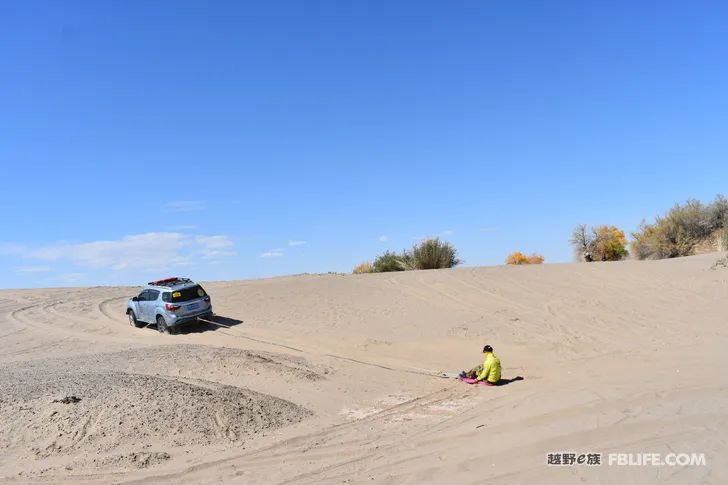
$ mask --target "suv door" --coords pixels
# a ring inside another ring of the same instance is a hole
[[[152,315],[152,307],[153,303],[152,298],[152,290],[144,290],[140,296],[139,294],[139,314],[140,314],[137,318],[144,322],[150,323],[154,323],[154,315]]]
[[[148,319],[146,314],[147,310],[147,304],[148,290],[143,290],[137,298],[137,314],[136,316],[138,320],[148,323]]]
[[[146,321],[150,323],[155,323],[156,319],[156,315],[157,299],[159,298],[160,290],[147,290],[148,292],[146,304],[147,319]]]

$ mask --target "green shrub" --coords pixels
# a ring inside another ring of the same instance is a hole
[[[712,203],[705,205],[696,200],[689,200],[683,205],[676,205],[662,217],[657,217],[653,224],[642,223],[638,231],[632,234],[633,238],[632,247],[635,256],[640,259],[658,259],[685,256],[693,254],[696,246],[707,239],[712,238],[717,231],[728,228],[728,200],[719,194]]]
[[[390,251],[387,251],[375,259],[373,265],[374,272],[385,272],[404,271],[406,268],[400,256],[395,253]]]
[[[457,256],[457,251],[450,243],[441,241],[438,238],[426,240],[416,245],[410,250],[405,250],[401,254],[397,254],[391,251],[387,251],[374,260],[373,267],[373,272],[388,272],[410,270],[417,270],[451,268],[461,263]]]
[[[724,228],[728,228],[728,200],[722,195],[718,195],[712,203],[707,206],[708,218],[708,222],[709,226],[712,230],[716,230]]]
[[[451,268],[461,263],[457,256],[457,251],[449,242],[442,241],[438,238],[426,240],[415,246],[409,251],[405,251],[401,258],[403,263],[407,269],[415,269],[422,270]]]
[[[632,233],[633,241],[632,239],[631,245],[632,253],[636,258],[641,260],[653,258],[659,258],[658,251],[659,244],[657,240],[658,238],[656,227],[648,225],[645,221],[642,221],[637,232]]]

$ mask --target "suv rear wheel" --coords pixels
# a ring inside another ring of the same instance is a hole
[[[156,320],[157,324],[157,328],[160,333],[168,334],[172,334],[175,333],[173,328],[168,326],[165,321],[163,316],[159,315]]]
[[[130,309],[127,313],[129,320],[130,325],[135,326],[133,327],[139,328],[143,326],[145,324],[142,322],[138,321],[133,311],[131,310]]]

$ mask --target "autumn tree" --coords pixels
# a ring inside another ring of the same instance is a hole
[[[627,241],[624,232],[615,226],[603,225],[589,229],[586,225],[582,224],[577,226],[574,230],[570,241],[577,255],[586,262],[597,261],[617,261],[623,259],[628,255],[627,246]]]
[[[618,261],[623,259],[628,255],[627,246],[627,240],[623,231],[614,226],[603,225],[594,229],[594,253],[597,259],[604,261]]]

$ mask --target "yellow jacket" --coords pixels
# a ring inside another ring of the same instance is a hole
[[[486,352],[486,355],[482,371],[477,377],[478,380],[486,380],[491,383],[496,383],[500,380],[501,376],[501,363],[498,357],[491,352]]]

